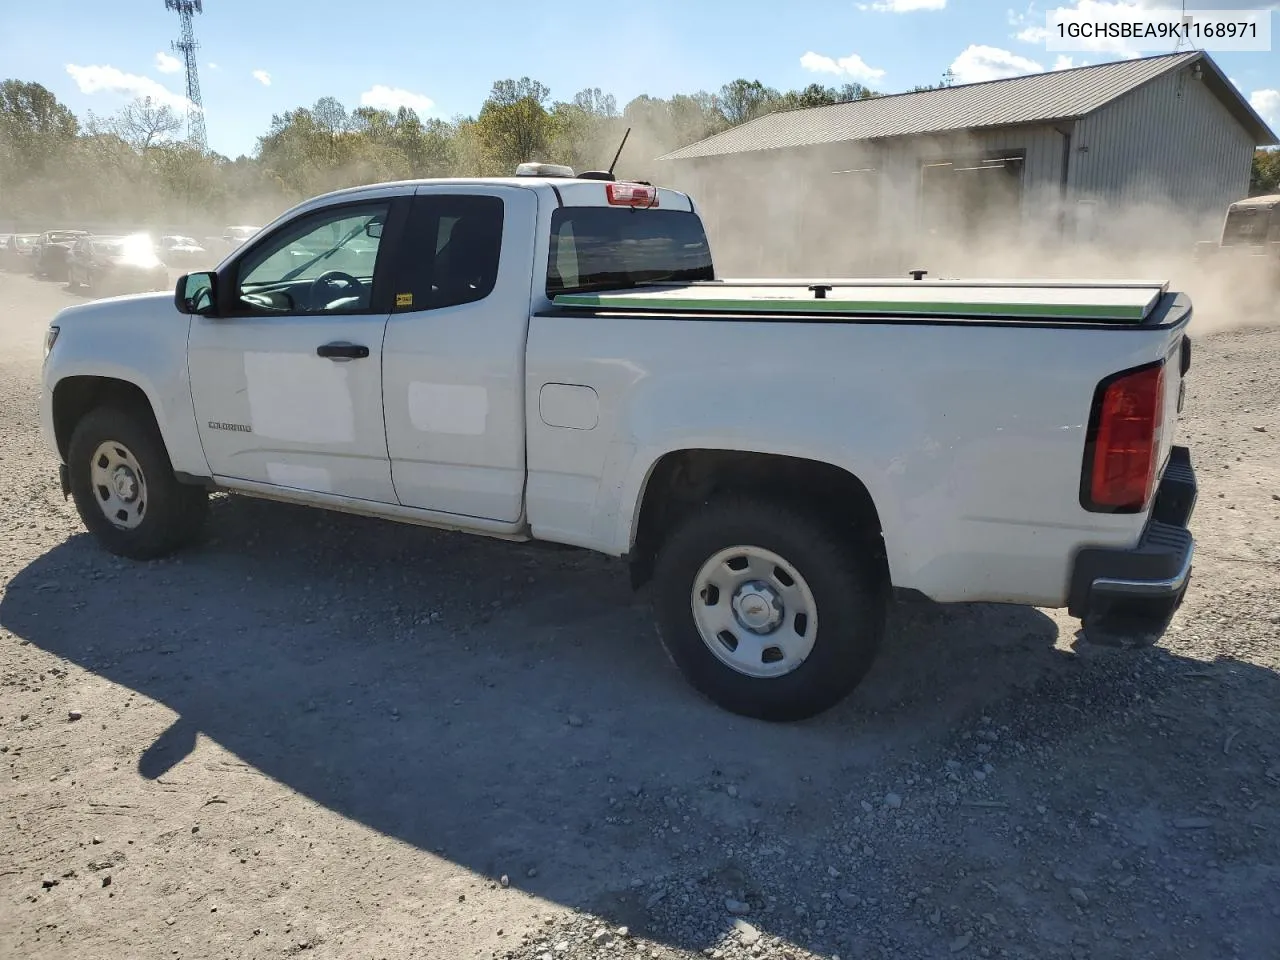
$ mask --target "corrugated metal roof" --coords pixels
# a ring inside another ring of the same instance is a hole
[[[660,160],[678,160],[765,150],[1061,120],[1083,116],[1160,75],[1203,56],[1199,50],[902,94],[770,114],[662,156]]]

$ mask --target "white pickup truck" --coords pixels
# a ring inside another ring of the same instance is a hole
[[[1063,607],[1106,636],[1159,637],[1189,583],[1196,484],[1187,449],[1171,443],[1190,359],[1188,299],[1160,284],[904,280],[718,281],[701,221],[688,195],[596,174],[387,183],[340,191],[304,202],[258,232],[213,271],[184,275],[173,294],[122,297],[65,308],[48,328],[42,399],[43,428],[83,522],[109,552],[139,560],[164,555],[196,539],[213,489],[515,540],[549,540],[627,559],[635,585],[651,584],[663,644],[692,685],[729,711],[774,720],[806,718],[839,702],[869,670],[894,596]]]

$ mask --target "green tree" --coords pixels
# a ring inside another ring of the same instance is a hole
[[[0,83],[0,160],[4,161],[4,172],[0,174],[6,181],[16,181],[43,170],[49,162],[73,142],[79,130],[79,124],[72,111],[59,101],[53,93],[39,83],[8,79]]]
[[[778,109],[783,96],[776,90],[766,86],[757,80],[737,79],[723,86],[719,95],[719,104],[721,112],[731,126],[745,123]]]
[[[1250,183],[1250,196],[1266,195],[1280,192],[1280,149],[1257,149],[1252,160]]]
[[[520,162],[539,160],[545,157],[553,135],[552,117],[546,106],[550,93],[549,87],[523,76],[520,80],[503,80],[495,83],[476,120],[476,135],[482,150],[483,164],[487,173],[511,173]]]

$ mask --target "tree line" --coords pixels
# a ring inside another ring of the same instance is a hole
[[[617,168],[621,176],[653,177],[652,158],[775,111],[826,105],[880,96],[857,82],[835,87],[812,84],[800,90],[780,91],[755,80],[736,79],[713,93],[678,94],[667,99],[641,95],[619,108],[614,97],[596,88],[584,89],[568,100],[556,100],[546,85],[524,77],[497,81],[475,116],[425,120],[408,108],[391,111],[363,106],[350,109],[331,96],[275,116],[250,156],[231,157],[201,152],[180,138],[185,120],[170,107],[143,98],[104,118],[89,112],[81,119],[40,83],[11,79],[0,82],[0,221],[14,221],[24,229],[119,221],[133,225],[160,224],[217,227],[230,222],[263,222],[294,202],[325,191],[363,183],[407,178],[511,174],[519,162],[534,160],[567,164],[579,170],[608,167],[627,128],[632,131]],[[1280,152],[1258,151],[1253,166],[1251,193],[1280,191]]]
[[[529,160],[568,164],[577,169],[608,167],[628,127],[632,130],[617,168],[620,175],[651,175],[653,157],[774,111],[831,104],[879,95],[858,83],[835,87],[813,84],[800,90],[779,91],[756,81],[736,80],[717,91],[661,98],[640,95],[619,109],[614,97],[595,87],[556,101],[544,83],[526,77],[497,81],[476,116],[426,120],[407,107],[392,111],[363,106],[350,109],[331,96],[275,116],[250,157],[200,152],[181,138],[185,119],[170,107],[139,98],[114,115],[78,117],[40,83],[11,79],[0,82],[0,220],[14,220],[33,230],[46,222],[184,223],[190,221],[211,225],[247,220],[259,222],[294,202],[325,191],[363,183],[417,177],[510,175],[518,163]]]

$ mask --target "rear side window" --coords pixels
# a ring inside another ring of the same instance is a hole
[[[707,237],[699,216],[689,211],[603,207],[561,207],[553,213],[546,288],[547,295],[628,287],[647,282],[689,282],[715,279]]]
[[[505,206],[501,198],[490,196],[444,195],[415,197],[399,264],[395,303],[398,312],[440,308],[482,301],[493,292],[499,272]]]

